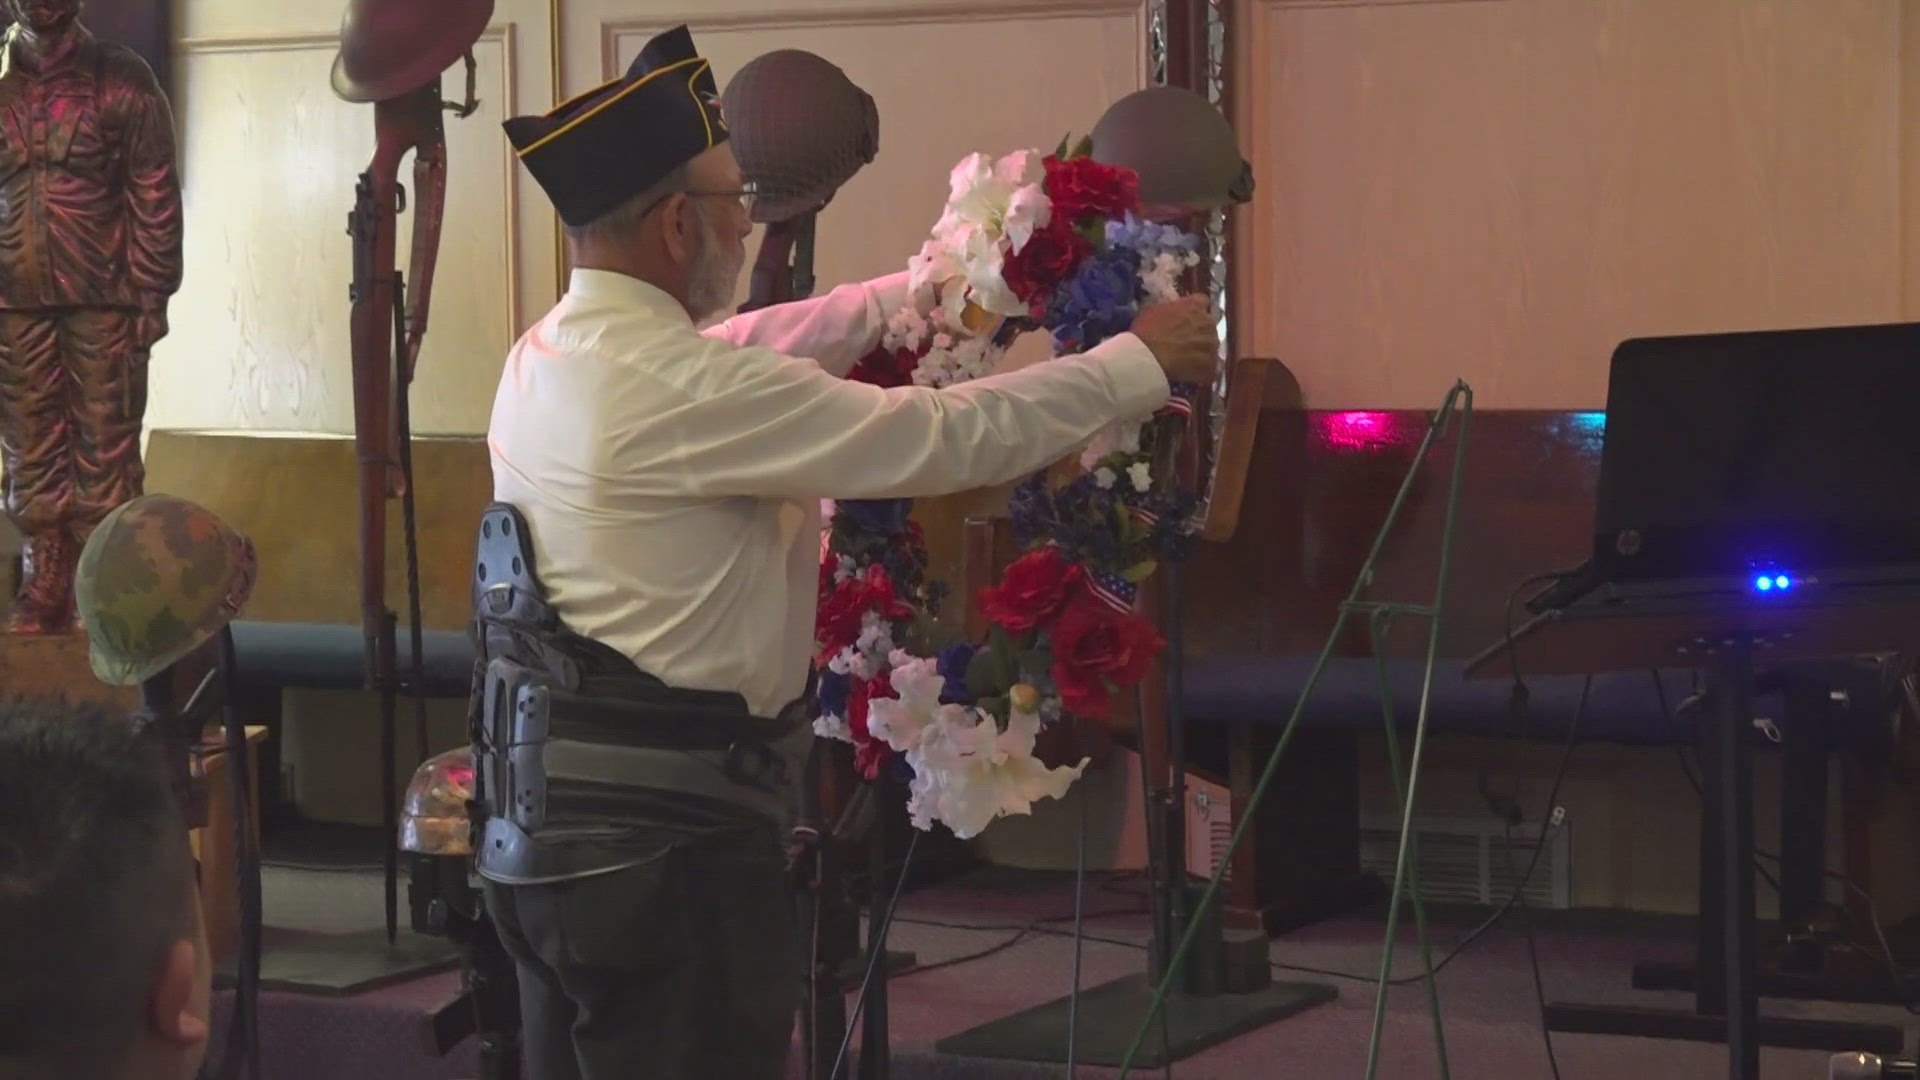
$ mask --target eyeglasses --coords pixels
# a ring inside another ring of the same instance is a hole
[[[640,217],[648,216],[674,194],[681,194],[691,198],[706,197],[737,198],[750,217],[759,193],[757,182],[746,181],[740,189],[720,191],[685,189],[669,192],[658,197],[641,212]],[[0,58],[4,58],[5,53],[0,52]]]
[[[718,198],[731,197],[739,200],[744,210],[751,214],[759,193],[757,183],[747,180],[740,189],[720,191],[686,190],[681,192],[689,197],[714,197]]]

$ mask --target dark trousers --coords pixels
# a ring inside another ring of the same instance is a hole
[[[520,984],[525,1058],[529,1080],[780,1080],[784,1078],[800,991],[799,943],[781,845],[771,826],[694,834],[661,831],[640,866],[557,884],[514,886],[485,883],[487,905],[505,946],[516,962]]]

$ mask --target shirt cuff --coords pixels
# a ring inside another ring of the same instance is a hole
[[[1172,391],[1161,366],[1148,346],[1132,332],[1125,332],[1107,339],[1084,354],[1099,361],[1102,370],[1108,373],[1122,415],[1131,416],[1152,412],[1166,403]]]
[[[878,309],[877,325],[884,328],[888,320],[906,304],[908,298],[910,271],[903,270],[896,273],[873,279],[866,283],[872,303],[876,304]]]

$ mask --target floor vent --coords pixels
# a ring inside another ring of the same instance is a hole
[[[1503,904],[1526,872],[1537,843],[1539,823],[1529,822],[1510,832],[1488,815],[1416,815],[1415,820],[1417,865],[1421,895],[1429,901],[1486,904]],[[1563,825],[1548,841],[1524,893],[1525,904],[1537,908],[1565,909],[1571,905],[1570,828]],[[1392,815],[1361,815],[1361,860],[1363,868],[1390,883],[1398,850],[1399,819]]]

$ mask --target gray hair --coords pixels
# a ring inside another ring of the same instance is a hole
[[[583,226],[565,226],[565,232],[569,241],[576,244],[590,240],[613,241],[628,239],[635,236],[647,215],[663,198],[686,189],[690,182],[689,164],[683,163],[651,187],[623,202]]]

